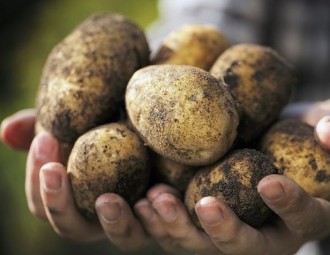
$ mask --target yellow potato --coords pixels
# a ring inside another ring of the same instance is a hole
[[[330,201],[330,153],[321,147],[314,137],[314,131],[313,127],[299,121],[291,119],[282,120],[274,124],[261,139],[260,144],[260,149],[266,154],[273,158],[275,164],[284,175],[294,180],[311,195],[316,197],[320,197]]]
[[[128,81],[135,71],[148,63],[149,55],[149,48],[143,31],[133,23],[120,15],[98,14],[89,18],[79,26],[52,50],[44,67],[37,98],[37,115],[38,121],[43,128],[53,134],[59,141],[72,144],[79,136],[91,128],[114,119],[124,98],[125,89]]]
[[[233,99],[226,87],[207,72],[199,68],[180,65],[155,65],[143,68],[136,72],[129,82],[126,92],[126,109],[132,125],[137,131],[143,140],[156,152],[166,158],[186,165],[197,166],[210,164],[215,162],[226,153],[233,143],[236,137],[236,128],[238,124],[238,116]]]
[[[187,24],[171,32],[164,40],[162,44],[152,57],[151,63],[156,64],[170,64],[189,65],[201,68],[205,70],[209,70],[211,66],[219,55],[228,47],[228,43],[225,37],[217,28],[210,25],[200,24]]]
[[[164,183],[169,185],[173,187],[177,190],[182,194],[184,193],[186,189],[189,182],[199,168],[200,167],[187,166],[165,158],[155,153],[151,153],[151,156],[152,180],[155,183]]]
[[[238,136],[241,142],[247,143],[256,138],[274,121],[276,120],[284,107],[289,101],[293,87],[295,86],[296,80],[293,70],[285,60],[273,49],[259,45],[251,44],[239,44],[231,47],[221,54],[212,67],[210,71],[216,78],[221,80],[227,85],[238,105],[238,109],[240,116],[240,124],[238,128]]]
[[[95,203],[96,199],[101,195],[105,193],[115,193],[121,195],[131,206],[143,195],[149,183],[149,177],[150,173],[149,169],[147,151],[141,139],[135,133],[128,129],[126,125],[118,123],[111,123],[94,128],[78,138],[73,148],[68,161],[67,171],[70,179],[76,204],[78,208],[87,218],[96,219]]]

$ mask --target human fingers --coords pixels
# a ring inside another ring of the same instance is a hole
[[[87,242],[97,240],[104,237],[103,231],[98,223],[90,221],[83,217],[77,209],[74,200],[68,176],[65,167],[59,163],[51,162],[42,166],[40,173],[40,193],[47,217],[55,232],[61,236],[78,242]]]
[[[201,224],[205,231],[211,239],[213,243],[218,249],[218,253],[209,253],[212,254],[225,254],[236,255],[234,254],[258,255],[269,254],[266,252],[268,244],[263,234],[256,229],[242,222],[230,208],[224,203],[213,197],[203,197],[196,205],[195,210]]]
[[[19,111],[12,115],[4,119],[1,124],[0,132],[2,141],[9,146],[15,149],[24,150],[28,150],[30,146],[34,136],[34,127],[36,119],[36,114],[34,109],[25,109],[20,111]]]
[[[329,150],[330,148],[330,115],[327,115],[319,120],[315,128],[315,135],[317,139],[323,147]]]
[[[39,174],[41,167],[45,164],[49,162],[55,162],[59,161],[59,154],[58,150],[59,146],[57,140],[50,135],[51,134],[44,132],[40,132],[33,140],[28,154],[26,168],[25,187],[25,191],[27,199],[28,206],[31,212],[36,216],[42,218],[46,218],[46,214],[44,208],[40,193],[40,185]]]
[[[105,233],[109,240],[118,248],[123,251],[131,252],[141,250],[149,244],[149,238],[140,223],[134,215],[130,207],[124,199],[118,195],[113,193],[102,194],[97,200],[96,203],[96,207],[99,219]]]
[[[170,237],[165,228],[162,221],[152,206],[152,203],[155,198],[161,194],[168,193],[178,197],[180,193],[175,189],[168,185],[160,183],[161,184],[157,184],[148,190],[147,194],[147,198],[141,200],[137,202],[134,208],[148,234],[150,235],[153,240],[155,240],[162,249],[167,252],[173,252],[180,249],[177,242]]]
[[[138,216],[150,238],[156,242],[164,251],[171,253],[176,251],[180,249],[178,243],[170,237],[165,228],[161,219],[157,214],[152,206],[151,202],[145,198],[137,202],[134,208],[136,213]]]
[[[90,221],[84,218],[76,208],[68,176],[64,166],[59,163],[51,162],[42,166],[40,173],[40,179],[41,187],[40,192],[47,217],[54,229],[59,235],[76,241],[83,242],[93,241],[104,237],[103,231],[97,222]]]
[[[177,197],[180,197],[180,195],[179,191],[172,187],[168,185],[162,183],[158,183],[160,184],[157,184],[148,190],[147,194],[147,198],[151,201],[153,201],[159,195],[163,193],[168,193],[173,195]]]
[[[190,217],[184,205],[175,195],[168,193],[160,193],[152,202],[152,207],[162,223],[162,225],[165,230],[170,238],[176,242],[177,248],[181,247],[185,250],[191,251],[195,253],[202,254],[219,254],[216,248],[212,243],[208,236],[202,231],[195,226]],[[160,245],[165,246],[161,244],[161,242]]]
[[[315,102],[299,102],[290,104],[282,111],[281,116],[283,118],[296,118],[312,126],[315,126],[320,119],[325,116],[330,115],[330,99],[327,100]]]
[[[310,125],[315,126],[320,119],[325,116],[330,115],[330,99],[328,100],[326,100],[312,103],[303,113],[301,118],[302,120],[303,121]]]
[[[279,175],[270,175],[261,180],[258,185],[258,190],[265,202],[281,219],[284,223],[284,227],[281,226],[282,230],[276,232],[268,232],[268,234],[273,239],[270,245],[283,247],[287,249],[297,250],[303,243],[310,240],[321,239],[330,233],[330,203],[322,199],[314,198],[309,195],[298,185],[290,179]]]

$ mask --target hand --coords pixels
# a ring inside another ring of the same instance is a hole
[[[290,105],[283,110],[282,117],[285,118],[289,117],[293,118],[297,118],[310,125],[315,127],[315,137],[324,148],[330,149],[330,99],[314,103],[295,103]]]
[[[195,227],[190,218],[176,191],[166,185],[157,185],[148,192],[147,199],[140,201],[135,208],[148,233],[158,242],[161,247],[169,252],[174,252],[181,249],[188,250],[201,255],[224,254],[294,254],[306,241],[322,239],[330,234],[330,202],[325,200],[311,197],[299,186],[293,181],[283,176],[273,175],[264,178],[260,181],[257,188],[265,203],[279,216],[278,220],[271,225],[267,225],[259,229],[255,229],[239,220],[230,208],[222,202],[212,197],[205,197],[198,202],[195,209],[203,227],[204,232]],[[330,115],[322,117],[320,120],[306,118],[311,125],[318,121],[315,128],[315,135],[323,146],[330,151]],[[330,104],[327,112],[330,114]]]
[[[328,100],[316,102],[299,102],[290,104],[283,110],[282,115],[283,118],[297,118],[310,125],[315,126],[318,121],[323,117],[330,115],[330,99],[328,99]]]
[[[258,189],[265,202],[280,216],[279,220],[272,225],[268,225],[259,229],[255,229],[240,221],[230,208],[220,201],[211,197],[206,197],[200,200],[196,206],[196,210],[205,232],[196,228],[191,221],[186,210],[173,189],[164,185],[159,185],[150,190],[146,201],[141,201],[135,207],[148,232],[167,252],[174,252],[181,249],[188,250],[201,255],[226,254],[293,254],[301,245],[309,240],[321,239],[330,233],[330,203],[324,200],[310,197],[294,182],[284,176],[272,175],[263,179],[258,185]]]
[[[127,203],[119,196],[115,194],[104,194],[98,198],[95,204],[99,218],[100,223],[93,223],[85,219],[76,209],[67,173],[63,165],[59,163],[59,143],[48,133],[44,132],[39,134],[34,137],[35,111],[31,109],[21,111],[9,117],[2,122],[1,127],[1,137],[3,142],[14,149],[29,150],[26,168],[26,180],[25,187],[28,204],[30,211],[37,217],[48,220],[56,232],[61,236],[81,242],[88,242],[107,237],[115,245],[120,249],[126,251],[132,251],[141,249],[148,244],[149,240],[143,228],[134,215]]]

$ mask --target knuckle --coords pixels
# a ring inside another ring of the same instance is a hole
[[[56,226],[55,228],[54,226],[54,231],[61,237],[68,240],[72,241],[76,243],[80,243],[81,244],[89,242],[92,240],[92,237],[84,232],[82,232],[78,233],[71,229],[63,226]]]
[[[60,211],[58,208],[47,206],[47,211],[54,217],[62,215],[61,209]]]
[[[288,199],[284,205],[280,210],[280,214],[295,215],[298,211],[298,213],[304,211],[304,210],[307,205],[306,197],[303,192],[297,191],[291,193]]]
[[[222,231],[221,233],[217,233],[214,235],[212,235],[212,239],[215,243],[220,244],[222,244],[235,243],[238,238],[239,237],[241,228],[238,226],[236,225],[226,231]]]
[[[111,239],[118,240],[127,240],[127,238],[130,238],[132,234],[132,228],[129,226],[127,226],[122,229],[118,228],[119,229],[111,228],[106,230],[107,234]]]
[[[307,227],[303,228],[297,229],[295,231],[296,234],[299,238],[300,239],[305,241],[306,239],[306,241],[310,239],[315,233],[314,229],[310,228],[306,228]]]
[[[178,230],[168,234],[172,235],[170,236],[176,240],[180,241],[179,242],[187,239],[188,237],[189,239],[189,235],[190,233],[189,232],[184,230],[178,229]]]
[[[37,206],[35,204],[31,203],[28,204],[29,211],[30,211],[32,215],[36,216],[38,218],[43,219],[47,219],[47,217],[43,207]]]

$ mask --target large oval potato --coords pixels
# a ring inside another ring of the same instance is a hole
[[[217,28],[210,25],[202,24],[187,24],[173,31],[167,35],[159,49],[156,51],[151,60],[152,64],[172,64],[189,65],[201,68],[208,71],[217,58],[229,45],[225,37]]]
[[[148,186],[150,172],[149,170],[147,150],[143,142],[135,133],[128,129],[126,125],[118,123],[113,123],[100,126],[91,130],[79,137],[74,146],[68,160],[67,170],[71,183],[76,204],[78,208],[87,218],[96,219],[95,202],[98,197],[105,193],[115,193],[120,195],[132,205],[141,197]]]
[[[124,96],[125,88],[134,71],[148,63],[149,55],[149,48],[143,31],[132,22],[120,15],[99,14],[91,17],[79,26],[53,49],[49,55],[42,74],[37,99],[37,118],[43,128],[51,133],[60,141],[66,143],[72,143],[87,130],[100,124],[108,122],[113,119]]]
[[[264,177],[271,174],[277,174],[278,170],[272,162],[270,158],[258,151],[251,149],[241,149],[232,151],[214,165],[205,167],[198,171],[192,179],[189,184],[185,194],[185,203],[191,216],[196,225],[201,227],[198,217],[195,211],[195,206],[198,201],[204,197],[212,196],[228,204],[238,216],[243,221],[255,227],[259,227],[268,219],[272,212],[268,206],[263,201],[257,190],[257,183]]]
[[[207,72],[199,68],[180,65],[156,65],[143,68],[136,72],[129,82],[126,92],[126,107],[129,119],[144,141],[155,151],[164,157],[186,165],[207,165],[213,163],[226,153],[233,143],[236,137],[236,130],[238,123],[238,115],[233,98],[226,87],[220,82]]]
[[[238,129],[238,136],[242,142],[247,143],[260,135],[262,131],[278,118],[281,111],[289,101],[293,87],[296,81],[293,69],[290,66],[277,52],[271,48],[254,44],[239,44],[231,47],[221,54],[212,67],[210,71],[212,75],[221,80],[228,86],[234,98],[238,104],[238,109],[240,116],[240,123]]]
[[[323,149],[314,136],[314,128],[298,120],[290,119],[286,119],[277,122],[265,133],[260,142],[260,149],[266,154],[273,158],[275,164],[284,175],[294,180],[307,192],[312,196],[324,198],[330,201],[330,154],[327,150]]]

